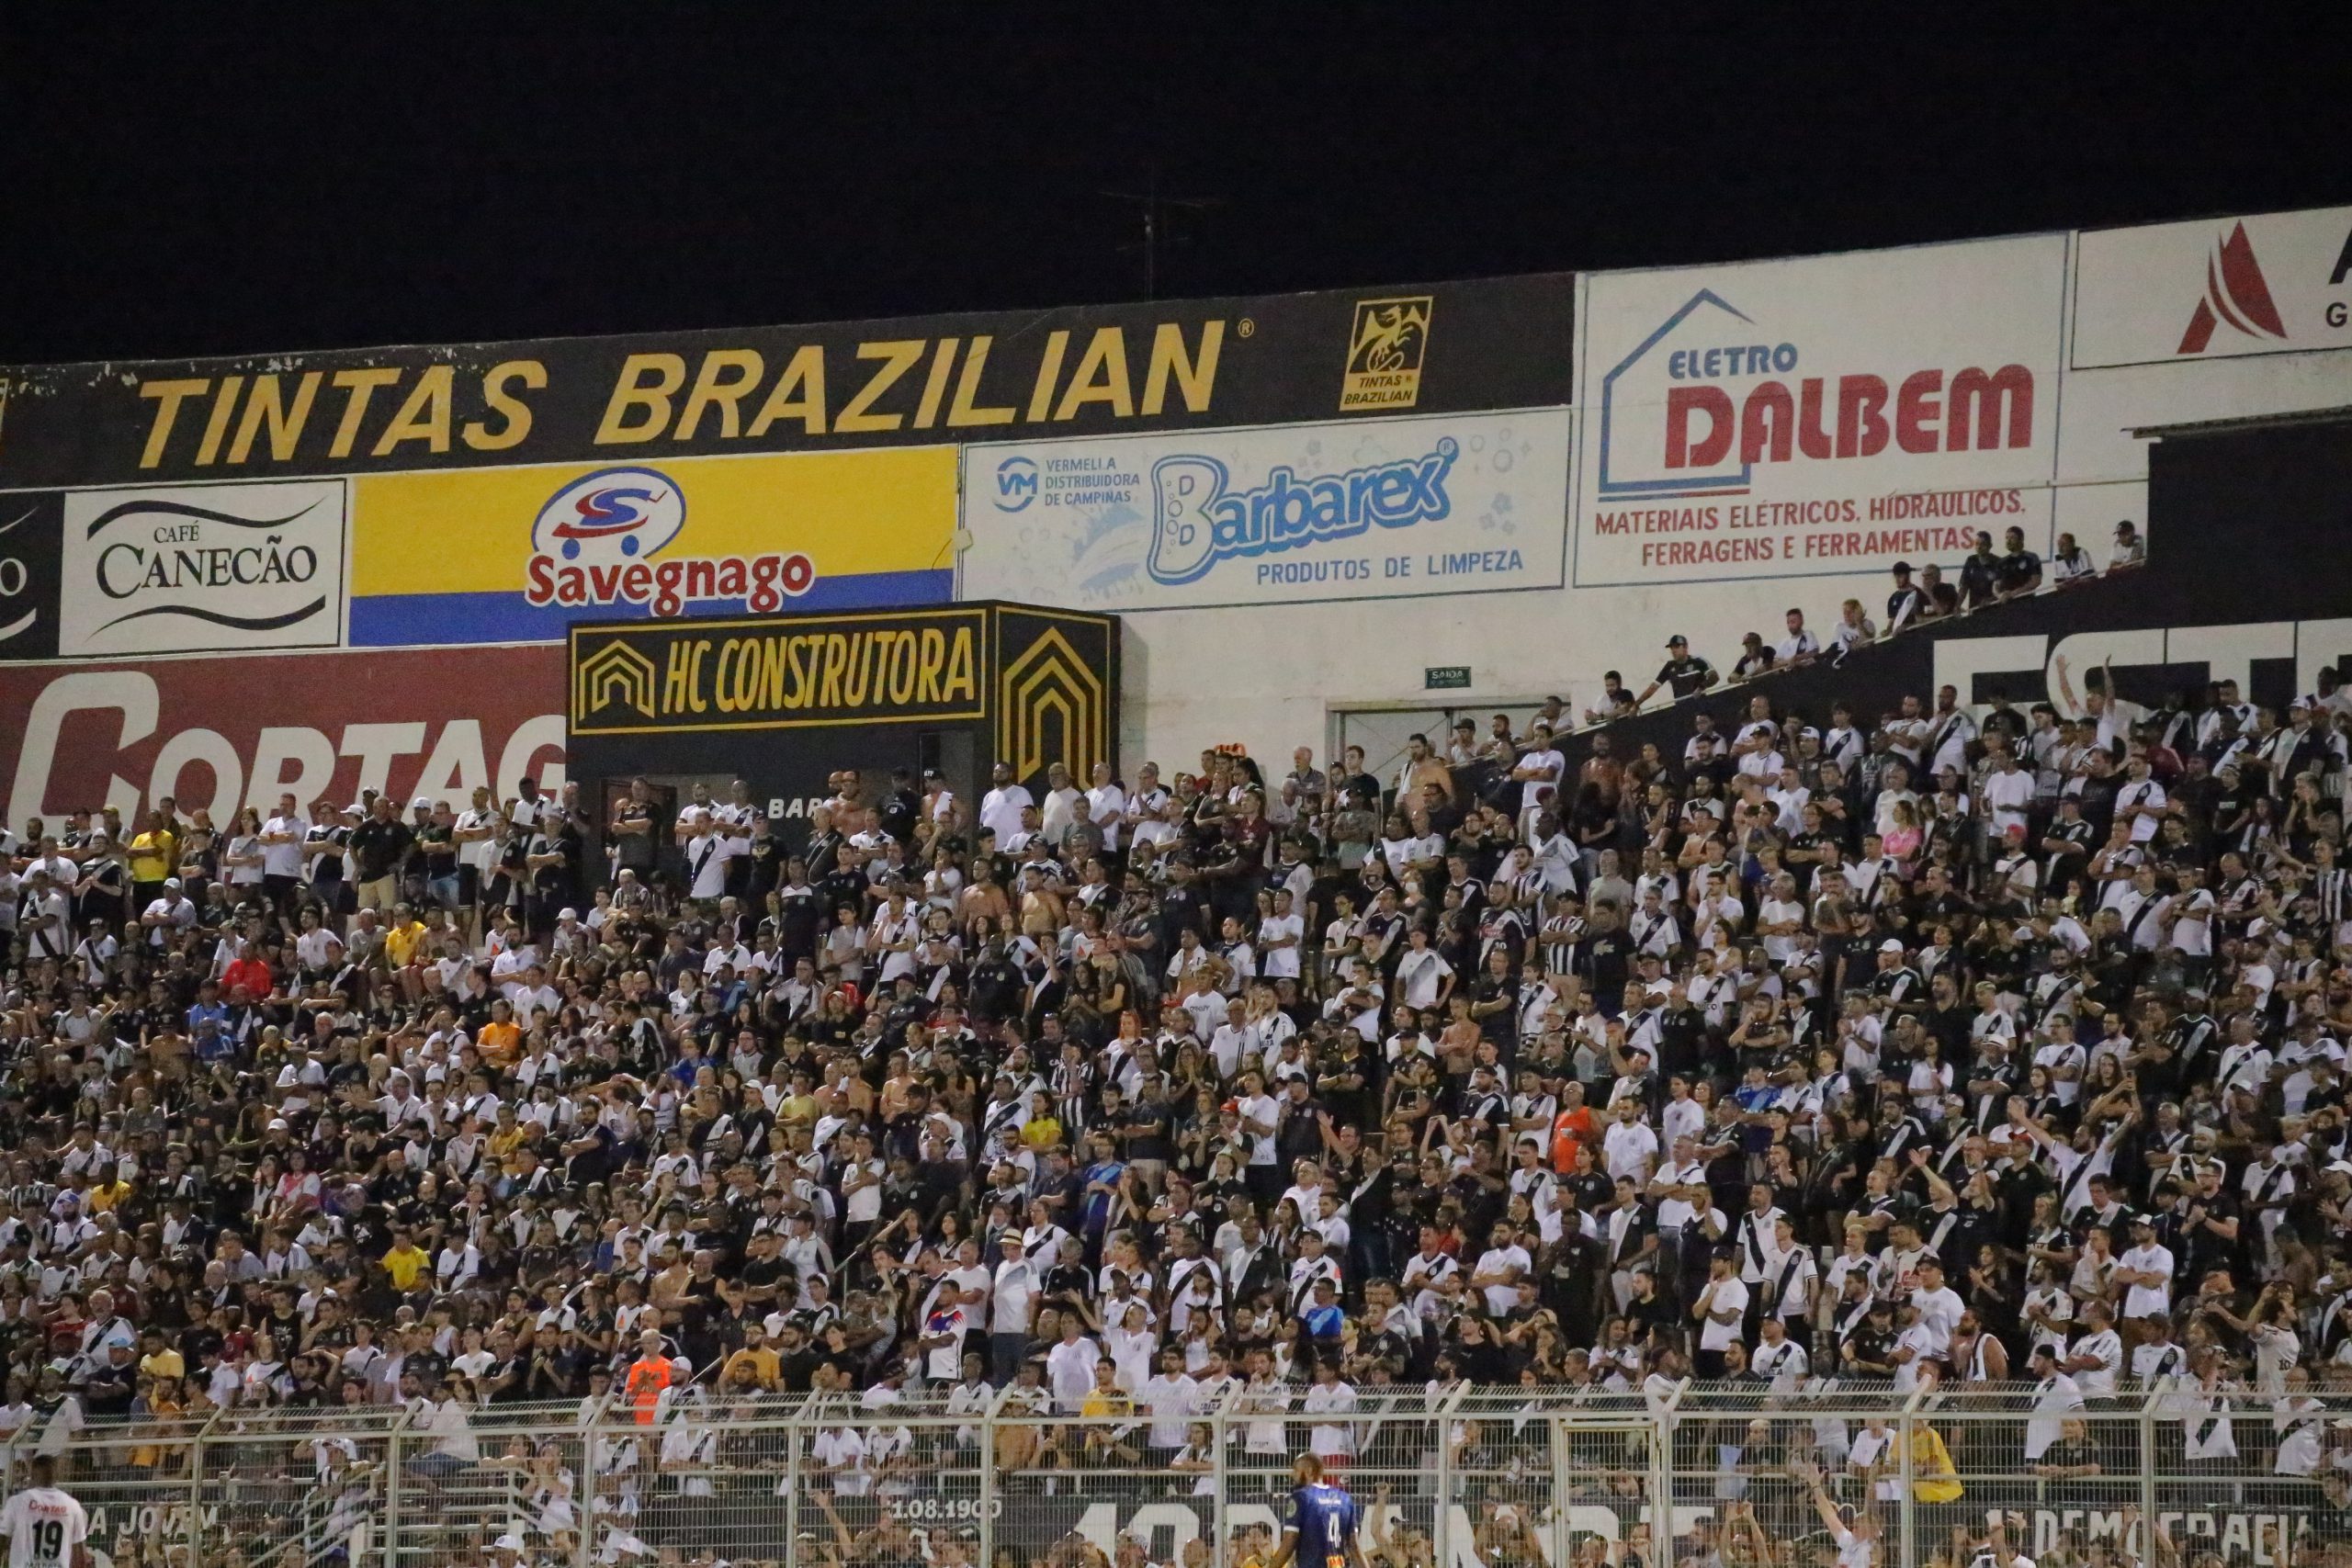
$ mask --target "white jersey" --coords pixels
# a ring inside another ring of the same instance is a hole
[[[52,1487],[35,1487],[11,1495],[0,1512],[0,1530],[8,1540],[8,1568],[71,1568],[76,1554],[88,1534],[87,1517],[82,1505],[62,1490]]]

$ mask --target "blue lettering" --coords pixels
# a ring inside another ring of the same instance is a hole
[[[1155,580],[1171,584],[1196,581],[1219,559],[1282,552],[1322,541],[1358,536],[1374,525],[1392,529],[1445,518],[1451,512],[1444,484],[1460,448],[1453,437],[1443,437],[1429,455],[1331,475],[1300,478],[1289,465],[1275,466],[1262,487],[1231,491],[1224,464],[1196,456],[1170,456],[1154,463],[1155,531],[1146,567]]]

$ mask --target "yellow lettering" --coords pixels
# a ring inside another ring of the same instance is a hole
[[[279,377],[275,372],[256,376],[228,457],[232,465],[246,463],[255,439],[266,422],[270,458],[283,463],[295,457],[300,437],[324,375],[314,369],[300,376],[290,412],[282,406]]]
[[[942,702],[969,701],[978,696],[972,627],[967,624],[956,628],[941,697]]]
[[[786,657],[788,682],[782,705],[788,710],[796,710],[808,705],[811,675],[804,656],[809,652],[810,638],[799,635],[786,638]]]
[[[823,349],[820,344],[809,344],[797,350],[749,427],[748,436],[756,440],[775,423],[789,416],[801,420],[806,435],[823,435],[828,430]]]
[[[730,683],[730,675],[735,665],[740,644],[731,639],[720,645],[716,663],[714,698],[718,711],[729,714],[737,709]]]
[[[933,427],[945,392],[948,374],[954,363],[959,340],[951,336],[938,340],[915,417],[915,428],[928,429]]]
[[[1112,325],[1097,329],[1056,412],[1056,422],[1069,421],[1087,403],[1108,402],[1115,417],[1132,417],[1134,411],[1122,329]]]
[[[672,398],[686,379],[684,357],[672,352],[635,353],[626,357],[594,442],[598,445],[640,443],[655,439],[670,425]],[[632,423],[628,417],[632,410],[643,410],[643,417]]]
[[[926,626],[920,632],[920,665],[916,694],[917,703],[934,704],[940,701],[938,678],[946,658],[946,640],[944,633],[935,626]]]
[[[427,367],[372,449],[373,457],[388,456],[401,442],[424,441],[429,451],[437,455],[449,451],[452,413],[454,369],[445,364]]]
[[[215,462],[244,378],[239,374],[221,378],[195,460],[198,466],[209,466]]]
[[[688,683],[688,696],[692,711],[698,714],[706,711],[707,705],[702,694],[703,675],[702,665],[710,646],[707,639],[699,639],[691,645],[690,670]]]
[[[141,381],[139,391],[140,399],[157,401],[157,410],[140,460],[140,468],[150,468],[157,466],[165,449],[181,404],[187,398],[203,395],[211,386],[209,378]]]
[[[847,405],[835,423],[836,433],[891,431],[900,427],[904,416],[899,413],[873,414],[866,412],[920,359],[924,344],[920,339],[860,344],[857,355],[859,359],[881,359],[883,364]]]
[[[1161,322],[1155,330],[1141,411],[1148,417],[1162,412],[1169,380],[1173,377],[1187,412],[1196,413],[1209,412],[1225,324],[1221,319],[1203,322],[1198,354],[1187,358],[1181,322]]]
[[[899,631],[892,635],[891,654],[888,668],[888,699],[895,705],[903,706],[912,699],[918,666],[916,638],[912,631]]]
[[[504,420],[502,427],[494,431],[480,421],[468,421],[461,428],[461,437],[469,447],[477,450],[504,450],[519,445],[528,434],[534,419],[529,405],[505,389],[510,381],[533,389],[544,389],[548,376],[543,364],[536,359],[503,362],[488,370],[483,378],[484,401]]]
[[[396,368],[378,367],[336,371],[330,384],[347,392],[345,407],[329,450],[331,458],[347,457],[353,450],[368,408],[376,389],[398,384],[401,372]]]
[[[772,709],[781,707],[783,699],[786,654],[788,639],[779,637],[764,639],[763,649],[761,700],[763,705]]]
[[[717,350],[705,355],[694,388],[684,407],[674,438],[683,441],[695,438],[705,409],[717,408],[719,418],[719,434],[722,439],[734,439],[740,431],[740,412],[737,405],[763,378],[765,367],[761,353],[751,349]],[[730,377],[725,374],[729,369],[737,373]]]
[[[847,638],[840,632],[823,635],[823,664],[817,705],[823,708],[830,708],[838,705],[842,672],[849,653]]]
[[[1052,394],[1057,382],[1060,367],[1068,344],[1069,334],[1067,330],[1057,330],[1049,333],[1040,362],[1026,416],[1028,423],[1044,422],[1051,406]]]
[[[681,639],[671,644],[668,648],[661,711],[665,715],[682,714],[698,707],[692,695],[692,671],[689,645]]]
[[[972,339],[965,355],[954,400],[949,410],[947,423],[952,427],[1011,423],[1016,412],[1011,407],[978,407],[975,402],[993,338],[982,334]]]
[[[845,677],[842,689],[842,698],[847,707],[854,709],[865,705],[876,647],[876,637],[871,633],[854,634],[854,650],[849,668],[854,673],[854,681]]]

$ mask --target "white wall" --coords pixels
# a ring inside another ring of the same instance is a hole
[[[1801,605],[1817,632],[1827,630],[1843,598],[1859,597],[1880,617],[1892,582],[1878,564],[1841,576],[1524,592],[1244,608],[1138,610],[1125,605],[1125,693],[1121,750],[1130,770],[1147,757],[1167,768],[1190,766],[1204,746],[1238,740],[1262,760],[1281,762],[1302,742],[1324,751],[1333,708],[1364,705],[1505,706],[1522,714],[1545,693],[1558,692],[1580,710],[1599,689],[1603,670],[1617,667],[1638,690],[1665,659],[1664,639],[1677,630],[1726,672],[1747,629],[1776,640],[1785,608]],[[2146,446],[2132,428],[2352,406],[2352,280],[2333,276],[2352,226],[2352,208],[2068,235],[2063,327],[2049,533],[2034,542],[2046,553],[2058,532],[2071,532],[2103,564],[2117,520],[2130,518],[2146,533]],[[2206,264],[2242,225],[2284,332],[2222,332],[2194,354],[2181,348],[2182,331],[2201,299],[2222,291],[2227,315],[2248,316],[2224,265]],[[1881,331],[1858,341],[1849,329],[1843,348],[1901,365],[1908,336]],[[1469,665],[1470,690],[1425,693],[1426,666]],[[1962,245],[1885,254],[1914,273],[1921,257],[1971,250]],[[1864,257],[1825,258],[1820,276],[1849,278]],[[1820,309],[1822,291],[1792,290],[1801,306]],[[2262,519],[2245,519],[2249,547],[2259,547]],[[1679,269],[1703,284],[1711,269]],[[1579,469],[1591,444],[1579,439]]]

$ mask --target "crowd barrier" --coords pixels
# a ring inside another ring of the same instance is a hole
[[[1971,1562],[1992,1516],[2036,1564],[2213,1568],[2340,1560],[2352,1544],[2345,1500],[2352,1427],[2309,1397],[2162,1392],[2062,1411],[2029,1385],[1970,1385],[1911,1395],[1825,1382],[1801,1390],[1654,1382],[1638,1393],[1541,1387],[1363,1388],[1344,1409],[1295,1386],[1267,1395],[1238,1387],[1187,1422],[1156,1430],[1148,1415],[1094,1417],[1035,1412],[1019,1388],[967,1398],[936,1390],[882,1406],[851,1396],[682,1401],[656,1411],[522,1404],[473,1411],[463,1427],[392,1409],[226,1411],[204,1422],[141,1422],[18,1437],[7,1472],[17,1486],[29,1451],[58,1454],[62,1482],[89,1510],[96,1568],[458,1568],[720,1562],[754,1564],[1224,1568],[1267,1561],[1280,1540],[1295,1454],[1319,1451],[1359,1502],[1371,1559],[1400,1568],[1652,1568],[1826,1562],[1836,1551],[1813,1482],[1841,1509],[1868,1511],[1881,1533],[1877,1566]]]

